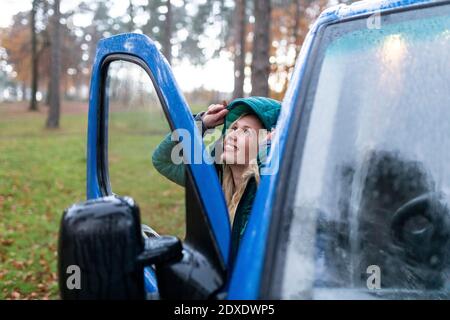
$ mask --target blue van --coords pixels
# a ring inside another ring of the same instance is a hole
[[[198,299],[433,299],[450,298],[450,165],[450,1],[386,0],[356,2],[350,5],[338,5],[323,12],[311,28],[300,53],[285,97],[268,161],[274,172],[262,178],[237,257],[232,266],[229,261],[230,225],[222,190],[213,165],[204,163],[186,165],[186,237],[183,241],[171,236],[142,237],[139,209],[133,199],[114,195],[111,191],[108,173],[108,110],[105,75],[111,63],[118,60],[128,61],[142,67],[151,79],[172,130],[183,128],[194,138],[182,147],[189,149],[196,142],[204,148],[201,134],[194,124],[192,114],[168,64],[150,38],[139,34],[122,34],[99,41],[91,78],[87,150],[87,201],[68,208],[61,221],[58,262],[60,292],[63,299],[129,298]],[[72,291],[66,286],[71,274],[66,271],[75,264],[82,270],[81,289]]]

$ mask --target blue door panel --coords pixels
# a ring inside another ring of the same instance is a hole
[[[203,154],[204,147],[201,135],[196,127],[190,110],[180,90],[177,85],[169,64],[159,51],[152,40],[143,34],[122,34],[101,40],[98,44],[96,55],[93,66],[90,90],[88,126],[87,161],[87,198],[91,199],[103,196],[99,183],[98,164],[99,113],[101,106],[101,80],[102,64],[108,56],[120,54],[133,56],[139,58],[150,70],[154,86],[165,109],[172,129],[186,129],[191,135],[192,144],[187,141],[182,141],[184,150],[190,150],[192,155],[194,145],[200,146]],[[212,228],[217,244],[225,265],[228,263],[228,259],[230,240],[230,227],[225,200],[222,191],[214,166],[206,163],[190,165],[191,172]],[[151,291],[152,274],[146,270],[146,282]],[[149,166],[151,160],[149,149]]]

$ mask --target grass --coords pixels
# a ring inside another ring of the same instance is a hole
[[[58,293],[56,268],[57,256],[57,237],[60,219],[64,209],[73,203],[85,200],[86,142],[87,114],[83,112],[63,113],[61,120],[61,129],[49,130],[44,128],[46,112],[30,113],[13,105],[0,104],[0,299],[58,299]],[[150,128],[142,115],[111,115],[111,129],[114,133],[110,138],[110,167],[112,188],[116,194],[132,196],[140,205],[142,222],[149,225],[161,234],[172,234],[183,237],[184,233],[184,190],[158,174],[151,164],[151,152],[168,130],[163,122],[154,121],[154,125]]]

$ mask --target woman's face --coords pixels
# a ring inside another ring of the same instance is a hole
[[[256,159],[258,152],[258,134],[264,127],[256,115],[245,115],[233,123],[227,131],[224,140],[224,148],[222,156],[222,161],[227,164],[249,165],[250,161]]]

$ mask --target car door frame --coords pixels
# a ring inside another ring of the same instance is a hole
[[[109,183],[109,178],[104,176],[107,165],[107,159],[105,159],[105,150],[107,143],[105,133],[108,124],[104,122],[106,110],[103,106],[103,90],[107,67],[113,60],[125,60],[135,63],[140,66],[147,72],[151,79],[169,123],[171,130],[180,129],[186,129],[191,135],[191,141],[182,141],[183,147],[192,150],[194,143],[201,147],[202,155],[205,148],[201,135],[195,124],[188,105],[177,84],[169,64],[159,51],[153,40],[142,34],[128,33],[114,36],[101,40],[98,44],[92,72],[89,103],[87,157],[87,182],[86,186],[87,194],[87,199],[93,199],[108,195],[112,192]],[[230,227],[225,200],[222,191],[214,166],[203,161],[200,163],[188,164],[188,170],[192,177],[214,237],[224,265],[228,265],[228,260],[230,241]]]

